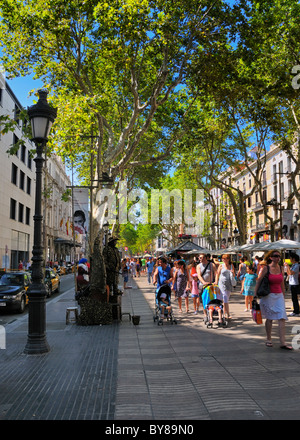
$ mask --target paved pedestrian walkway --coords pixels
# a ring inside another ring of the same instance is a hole
[[[123,322],[120,329],[118,362],[119,366],[115,419],[211,420],[222,419],[234,420],[243,419],[259,420],[300,419],[300,350],[289,352],[279,348],[277,325],[274,325],[274,348],[265,347],[265,333],[264,326],[253,322],[249,312],[244,312],[244,297],[238,293],[232,292],[230,310],[232,318],[228,328],[219,328],[207,329],[203,321],[203,314],[195,315],[191,312],[178,314],[177,305],[173,300],[175,314],[178,320],[177,326],[166,322],[161,326],[153,322],[154,299],[153,286],[149,286],[144,276],[135,281],[141,290],[127,290],[123,300],[123,311],[127,309],[141,316],[140,325],[135,327]],[[287,341],[291,342],[293,327],[300,322],[299,317],[288,320],[287,329]],[[287,309],[292,302],[287,298]]]
[[[153,321],[154,305],[154,289],[144,275],[131,281],[132,289],[126,289],[122,299],[122,312],[140,315],[140,324],[135,327],[126,314],[121,322],[106,326],[92,326],[84,327],[71,324],[66,325],[65,314],[67,306],[75,305],[73,289],[47,302],[47,339],[52,351],[42,355],[25,355],[23,351],[27,340],[27,316],[6,326],[6,349],[0,349],[0,420],[149,420],[179,421],[189,420],[287,420],[300,418],[300,349],[290,352],[279,349],[276,324],[274,327],[274,348],[265,347],[264,325],[256,325],[244,308],[243,297],[234,291],[231,298],[231,311],[232,319],[228,328],[207,329],[203,322],[203,314],[178,313],[177,304],[173,302],[177,325],[165,322],[162,326]],[[290,318],[287,325],[287,342],[298,336],[292,332],[300,322],[300,318]],[[287,308],[292,303],[288,297]]]

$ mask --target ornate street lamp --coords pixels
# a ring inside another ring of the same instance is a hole
[[[32,139],[36,146],[36,156],[34,160],[36,164],[36,183],[35,204],[34,225],[34,236],[32,264],[32,283],[27,291],[29,302],[28,335],[27,343],[24,352],[27,354],[42,354],[50,350],[46,337],[46,291],[44,283],[43,262],[42,231],[42,223],[43,219],[42,212],[42,171],[44,159],[42,155],[48,139],[49,132],[57,114],[57,109],[50,107],[47,101],[47,96],[48,92],[45,90],[38,90],[39,100],[36,104],[28,108],[28,114],[32,129]]]

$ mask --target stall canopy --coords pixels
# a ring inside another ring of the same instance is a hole
[[[199,246],[194,243],[190,241],[186,241],[181,243],[176,247],[167,252],[168,255],[170,255],[178,253],[185,253],[190,252],[191,255],[193,253],[191,252],[192,250],[195,254],[200,253],[211,253],[213,252],[209,250]]]
[[[300,242],[284,239],[283,239],[273,242],[264,242],[256,244],[257,245],[254,244],[252,249],[255,250],[268,251],[273,249],[280,250],[295,250],[300,249]]]
[[[300,242],[293,241],[291,240],[283,239],[273,242],[268,242],[266,241],[258,243],[252,244],[245,244],[241,246],[237,246],[221,250],[219,252],[224,254],[229,253],[237,253],[250,252],[259,251],[266,252],[273,249],[280,250],[295,250],[300,249]]]

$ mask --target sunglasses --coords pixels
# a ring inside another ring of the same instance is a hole
[[[272,255],[271,258],[279,258],[282,256],[278,255]]]

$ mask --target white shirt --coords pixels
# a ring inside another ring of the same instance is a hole
[[[300,264],[296,263],[291,266],[291,271],[296,272],[293,274],[289,275],[289,285],[299,285],[299,278],[298,280],[299,272],[299,265]]]

